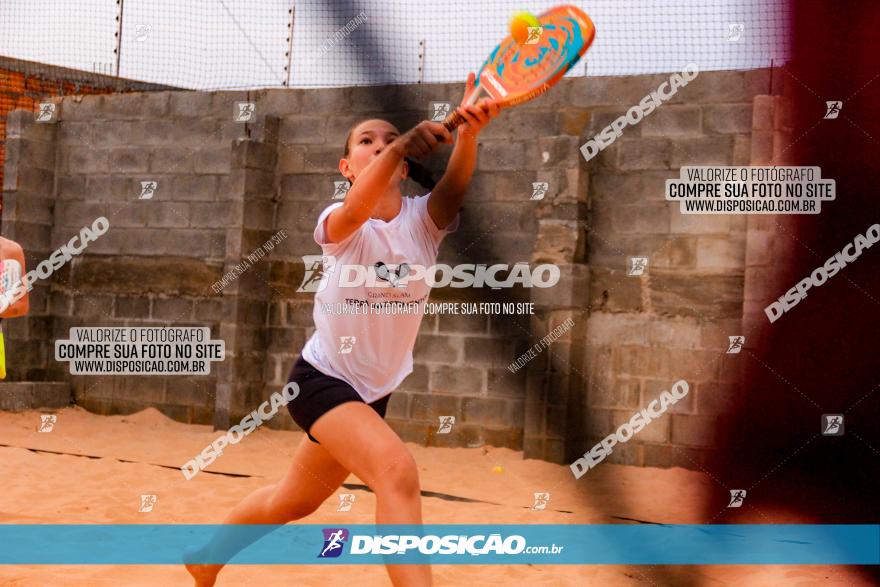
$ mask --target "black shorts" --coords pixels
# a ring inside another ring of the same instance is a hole
[[[287,408],[293,419],[307,434],[311,441],[318,442],[310,433],[311,426],[323,415],[335,407],[344,403],[353,401],[366,403],[351,385],[340,379],[329,376],[319,371],[300,356],[293,366],[287,382],[295,382],[299,387],[299,393],[296,398],[287,404]],[[384,419],[391,393],[368,405]]]

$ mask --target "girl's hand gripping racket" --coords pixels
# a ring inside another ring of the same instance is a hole
[[[475,82],[474,90],[465,101],[466,105],[476,104],[477,100],[484,97],[495,100],[501,108],[513,106],[530,100],[542,94],[554,85],[580,60],[592,43],[595,35],[595,28],[590,18],[576,6],[565,5],[551,9],[537,16],[538,25],[522,45],[509,35],[492,52],[481,68]],[[466,121],[459,113],[453,112],[442,123],[450,132]]]

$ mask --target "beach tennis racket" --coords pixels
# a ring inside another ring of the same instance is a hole
[[[544,93],[554,85],[580,60],[592,43],[595,36],[595,27],[588,15],[575,6],[567,5],[553,8],[537,16],[538,23],[537,38],[531,36],[527,42],[520,44],[511,36],[506,37],[490,54],[475,79],[474,90],[465,103],[470,106],[483,97],[496,100],[501,108],[509,107],[526,102]],[[449,132],[466,121],[455,111],[442,122]]]

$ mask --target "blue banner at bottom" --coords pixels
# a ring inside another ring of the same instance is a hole
[[[0,525],[0,564],[167,564],[196,563],[261,564],[588,564],[829,564],[868,565],[880,564],[880,525],[419,525],[315,525],[311,524],[267,525]]]

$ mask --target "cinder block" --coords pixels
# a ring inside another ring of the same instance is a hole
[[[251,203],[235,202],[213,202],[209,203],[199,202],[194,202],[177,209],[180,215],[184,215],[188,220],[188,226],[192,228],[206,228],[230,230],[231,227],[247,226],[243,219],[247,217],[245,213],[246,209],[250,214]]]
[[[64,162],[63,170],[68,172],[89,174],[98,173],[110,173],[110,157],[113,152],[112,150],[99,150],[91,148],[80,148],[63,152]]]
[[[643,119],[639,125],[642,137],[658,137],[673,138],[698,135],[702,133],[702,115],[705,110],[701,111],[700,106],[687,106],[667,104],[655,110]]]
[[[649,321],[647,325],[648,344],[680,349],[690,349],[705,348],[702,337],[702,329],[696,319],[690,318],[683,318],[659,317]]]
[[[239,140],[232,143],[232,165],[237,168],[243,168],[267,171],[273,171],[277,160],[277,151],[273,145],[266,144],[251,140]]]
[[[477,423],[490,426],[517,426],[512,420],[512,415],[518,411],[515,407],[521,407],[522,403],[514,400],[508,400],[497,398],[486,398],[464,397],[462,401],[462,422],[467,423]]]
[[[144,297],[122,296],[117,296],[114,316],[121,318],[149,319],[150,314],[150,299]]]
[[[173,398],[168,397],[166,401],[166,382],[164,377],[125,376],[118,379],[114,394],[116,399],[128,402],[136,402],[146,404],[155,404],[169,401]]]
[[[674,141],[670,155],[670,167],[675,169],[684,166],[707,165],[728,165],[732,162],[733,148],[733,137],[725,135],[716,135],[708,137],[689,139],[681,139]]]
[[[440,365],[432,367],[429,388],[432,393],[440,393],[470,395],[481,395],[485,389],[485,370],[475,367],[457,367]]]
[[[758,95],[753,98],[752,119],[751,129],[756,131],[761,130],[766,131],[773,130],[774,113],[775,107],[776,97],[768,95]]]
[[[283,143],[292,145],[295,144],[323,144],[325,141],[325,129],[328,122],[328,117],[324,116],[307,116],[297,115],[283,118],[279,133],[279,140]],[[337,142],[344,147],[344,143],[345,137],[344,136]]]
[[[740,104],[728,104],[708,105],[703,107],[703,118],[706,131],[710,133],[729,134],[747,134],[751,132],[753,116],[751,103],[744,103]]]
[[[343,152],[342,145],[336,146],[337,145],[329,146],[310,145],[305,148],[303,162],[303,171],[307,173],[331,173],[339,176],[333,178],[340,180],[344,179],[339,171],[339,162],[343,157]]]
[[[670,417],[667,413],[659,418],[652,420],[639,432],[631,438],[632,443],[663,443],[668,442],[670,433]],[[623,423],[628,423],[638,410],[616,410],[611,412],[612,416],[612,430],[616,431]],[[615,445],[614,450],[618,448]]]
[[[169,199],[180,201],[210,201],[214,200],[218,192],[218,176],[212,175],[180,175],[172,177],[171,182]],[[160,185],[160,190],[164,187]]]
[[[667,179],[673,179],[677,177],[677,173],[667,170],[665,171],[645,171],[633,173],[600,173],[592,174],[590,180],[590,198],[595,202],[599,201],[613,205],[632,205],[652,201],[662,201],[665,193],[665,183]]]
[[[731,226],[731,216],[726,214],[710,215],[703,215],[681,214],[676,207],[675,211],[670,214],[670,232],[677,234],[721,234],[726,235],[730,232]]]
[[[707,320],[717,318],[734,318],[741,315],[743,284],[743,277],[742,273],[702,275],[697,281],[692,275],[684,275],[655,269],[651,274],[650,284],[652,304],[656,312],[672,315],[701,317]]]
[[[662,248],[651,253],[650,258],[650,262],[654,267],[668,269],[691,269],[696,267],[697,259],[697,239],[690,237],[682,238],[668,238]],[[673,215],[677,212],[673,211]]]
[[[697,241],[697,270],[743,270],[745,262],[745,244],[742,238],[724,237],[699,237]]]
[[[464,337],[464,356],[467,364],[481,364],[504,368],[525,351],[525,345],[516,340],[479,337],[469,337]]]
[[[533,169],[537,167],[537,160],[527,160],[527,154],[526,143],[521,141],[497,141],[493,142],[478,142],[478,153],[477,164],[480,171]]]
[[[295,145],[278,144],[278,161],[276,170],[280,175],[285,176],[289,174],[297,174],[305,172],[304,154],[302,148]]]
[[[182,118],[174,120],[147,121],[146,134],[164,138],[161,144],[171,144],[187,148],[193,151],[206,145],[221,141],[218,131],[222,122],[212,118]],[[232,108],[230,108],[230,118],[232,114]],[[237,127],[244,127],[238,123]],[[163,124],[158,123],[171,123]]]
[[[310,89],[297,91],[300,102],[300,112],[306,115],[326,114],[335,115],[341,112],[348,112],[353,111],[353,107],[364,101],[364,89],[358,99],[354,99],[352,95],[353,88],[339,87],[340,88]]]
[[[593,381],[588,388],[587,392],[589,408],[625,408],[634,409],[639,405],[641,389],[641,380],[637,378],[620,377],[614,380],[600,383]]]
[[[696,369],[687,374],[688,367],[680,368],[674,367],[669,370],[683,373],[679,378],[663,379],[648,378],[644,380],[643,394],[640,402],[642,407],[647,407],[652,400],[659,399],[663,391],[669,391],[673,383],[681,379],[687,381],[689,388],[687,395],[667,408],[667,413],[686,414],[692,414],[696,412],[696,382],[703,374],[696,374],[700,369],[715,371],[716,363],[712,359],[705,365],[696,367]],[[671,357],[684,357],[690,354],[686,351],[671,352]],[[685,363],[689,362],[685,359]]]
[[[406,377],[399,387],[400,390],[407,391],[412,391],[426,394],[429,390],[430,371],[428,366],[419,364],[414,364],[412,373]]]
[[[762,131],[754,130],[751,136],[751,165],[757,166],[773,164],[773,131]]]
[[[146,215],[146,225],[150,227],[165,228],[174,228],[187,227],[190,222],[189,218],[190,214],[189,204],[181,202],[148,202],[146,206],[141,208]]]
[[[612,211],[612,225],[616,233],[643,234],[665,234],[669,232],[670,214],[668,205],[663,203],[658,205],[624,206],[615,207]]]
[[[637,170],[649,170],[666,169],[670,167],[670,159],[675,157],[676,146],[680,144],[681,139],[677,139],[670,149],[670,140],[663,138],[619,138],[612,148],[616,147],[618,152],[616,166],[622,171]],[[673,162],[672,167],[677,167]],[[608,163],[613,164],[613,160]]]
[[[174,145],[182,149],[186,146],[199,145],[204,139],[190,136],[180,137],[179,125],[185,125],[188,129],[188,124],[182,120],[158,119],[142,119],[131,121],[131,143],[140,146],[165,146]],[[209,128],[203,128],[204,132],[209,133]]]
[[[193,161],[195,154],[188,150],[175,147],[156,147],[148,150],[149,159],[148,164],[149,173],[160,173],[162,174],[172,172],[182,174],[188,174],[193,172]]]
[[[776,96],[777,100],[775,104],[774,112],[773,127],[774,130],[791,130],[794,123],[794,106],[790,98],[783,96]]]
[[[74,296],[74,305],[73,314],[80,318],[104,318],[108,320],[112,319],[113,305],[113,296],[109,295],[87,294]]]
[[[433,423],[431,424],[392,419],[387,420],[392,428],[404,442],[411,442],[423,446],[427,444]]]
[[[602,105],[611,105],[628,108],[639,103],[642,98],[656,88],[667,76],[649,75],[619,77],[615,76],[596,76],[571,78],[571,87],[569,91],[570,106],[577,108],[592,108]]]
[[[426,420],[432,423],[439,422],[438,417],[451,415],[456,416],[460,414],[460,404],[461,398],[456,395],[424,394],[420,393],[411,393],[409,411],[410,419],[417,420]]]
[[[612,270],[593,267],[590,276],[589,288],[580,290],[580,296],[585,291],[589,291],[589,306],[593,311],[608,312],[642,312],[641,282],[638,278],[627,276],[624,270]]]
[[[589,267],[585,264],[573,263],[559,266],[560,278],[556,285],[542,288],[536,287],[532,288],[532,295],[531,300],[537,308],[557,308],[578,307],[582,306],[584,293],[589,291],[590,275]]]
[[[301,108],[302,96],[305,91],[297,89],[268,89],[260,92],[256,99],[257,111],[266,114],[271,114],[277,116],[283,116],[300,113]]]
[[[734,138],[733,159],[732,164],[738,166],[745,166],[749,165],[751,158],[751,136],[747,134],[737,135]]]
[[[168,114],[173,117],[203,117],[212,115],[212,93],[199,91],[191,91],[173,91],[169,92],[169,110]]]
[[[117,147],[110,153],[109,166],[110,173],[133,173],[148,172],[149,166],[150,150],[139,148],[123,148]]]
[[[439,333],[444,334],[486,334],[488,331],[488,315],[482,315],[442,314],[437,316]],[[430,317],[426,315],[425,320]]]
[[[579,242],[582,237],[583,228],[575,221],[546,219],[538,221],[538,233],[532,258],[534,263],[547,263],[561,265],[576,262],[576,255],[579,251]]]
[[[696,398],[697,412],[701,415],[715,415],[732,413],[741,397],[742,391],[738,384],[731,383],[707,382],[698,384],[696,392]]]
[[[526,391],[526,385],[528,369],[524,368],[520,369],[513,373],[508,369],[491,369],[487,370],[487,395],[494,396],[524,398]]]
[[[671,428],[673,444],[680,445],[711,448],[716,446],[719,436],[719,428],[717,424],[717,418],[709,416],[685,415],[672,415],[672,423]]]
[[[153,301],[151,319],[170,322],[191,321],[193,317],[193,301],[190,299],[178,298],[156,297]]]
[[[196,151],[192,156],[192,163],[195,173],[202,174],[228,174],[231,168],[232,152],[230,145],[224,145],[217,147],[210,145],[206,145]]]
[[[431,363],[438,362],[446,364],[450,364],[457,363],[462,354],[463,342],[463,337],[442,335],[431,335],[423,334],[417,338],[414,349],[414,355],[415,359],[421,362]]]
[[[643,466],[642,445],[637,443],[628,443],[615,445],[614,449],[607,457],[605,462],[616,464],[634,466]]]
[[[409,394],[399,390],[392,393],[388,403],[386,414],[386,418],[393,418],[404,419],[408,417],[409,411],[408,413]]]

